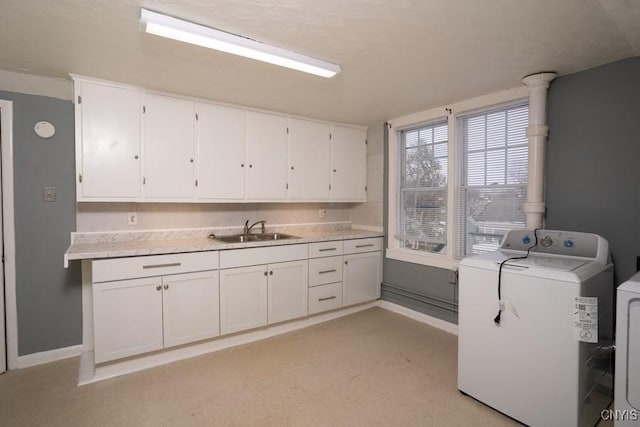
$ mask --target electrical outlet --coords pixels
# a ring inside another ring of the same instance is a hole
[[[318,218],[320,219],[324,219],[326,216],[326,209],[319,209],[318,212]]]
[[[128,225],[136,225],[137,223],[137,213],[135,212],[130,212],[126,215],[128,215],[127,222]]]

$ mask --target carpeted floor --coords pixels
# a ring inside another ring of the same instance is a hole
[[[375,308],[270,339],[80,387],[76,386],[79,360],[77,358],[7,373],[0,377],[0,426],[186,426],[190,425],[345,426],[490,426],[517,425],[514,421],[459,393],[456,387],[457,337],[380,308]]]

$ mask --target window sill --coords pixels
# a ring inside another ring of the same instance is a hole
[[[406,262],[440,268],[453,270],[457,270],[459,265],[459,260],[448,259],[445,255],[440,255],[425,253],[420,253],[413,250],[397,248],[387,248],[386,253],[386,258]]]

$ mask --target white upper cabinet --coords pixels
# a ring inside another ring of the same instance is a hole
[[[289,158],[288,181],[288,198],[295,200],[329,200],[330,171],[331,161],[330,125],[321,123],[297,119],[289,119]]]
[[[366,131],[363,129],[334,125],[332,128],[332,137],[331,144],[332,148],[331,185],[331,200],[354,201],[365,201],[366,199],[367,160]]]
[[[145,180],[144,189],[146,198],[159,199],[189,199],[194,197],[195,185],[195,109],[193,101],[151,94],[145,94],[144,102],[145,142]]]
[[[246,198],[250,200],[285,200],[287,195],[286,185],[287,181],[287,117],[254,112],[247,112],[246,123],[247,165]]]
[[[77,201],[182,202],[257,202],[314,201],[359,202],[366,201],[366,131],[361,128],[337,125],[219,105],[202,101],[147,92],[137,88],[73,75],[75,86]]]
[[[245,159],[246,155],[245,132],[245,111],[238,109],[203,103],[197,103],[196,107],[198,116],[197,125],[197,178],[198,184],[196,190],[197,199],[206,199],[244,200],[245,182]]]
[[[136,90],[81,81],[76,81],[77,102],[76,106],[77,136],[76,148],[77,154],[77,197],[78,201],[137,198],[141,196],[141,183],[140,134],[141,92]]]

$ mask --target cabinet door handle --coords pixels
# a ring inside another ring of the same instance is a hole
[[[181,263],[179,262],[175,263],[158,264],[152,265],[143,265],[143,269],[159,268],[168,267],[176,267],[181,266]]]
[[[348,261],[344,261],[344,264],[347,265],[348,265]]]
[[[332,248],[323,248],[319,249],[319,252],[333,251],[338,249],[334,247]]]
[[[269,275],[273,275],[273,270],[271,270],[270,272],[269,270]]]
[[[334,299],[338,298],[335,296],[328,296],[330,297],[326,297],[318,298],[319,303],[320,302]]]
[[[268,272],[266,271],[264,271],[264,276],[267,276],[268,274]]]
[[[356,245],[356,248],[359,248],[372,247],[375,245],[373,244],[364,244],[362,245]]]
[[[165,291],[166,290],[169,288],[168,284],[165,284],[164,287]]]
[[[161,285],[157,285],[156,288],[157,291],[160,291],[162,287]]]
[[[329,270],[319,271],[319,274],[322,274],[333,273],[337,271],[336,269],[333,269]]]

